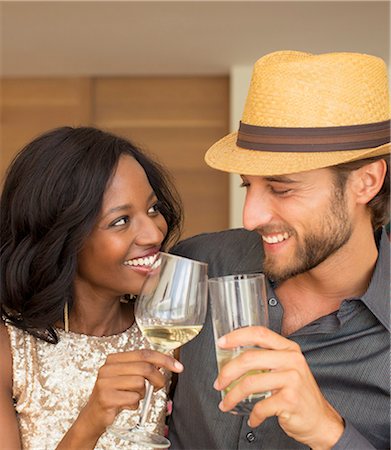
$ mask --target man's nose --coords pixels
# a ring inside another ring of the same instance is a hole
[[[269,224],[272,220],[273,214],[272,206],[270,200],[264,190],[259,190],[251,189],[247,191],[243,211],[243,224],[244,228],[250,231],[254,230],[262,226]]]

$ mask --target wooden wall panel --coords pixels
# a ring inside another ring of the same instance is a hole
[[[228,227],[229,179],[227,174],[210,169],[204,162],[204,154],[208,147],[221,137],[228,133],[228,77],[180,77],[144,78],[134,77],[132,78],[108,78],[95,80],[94,93],[95,102],[94,121],[97,126],[126,137],[154,156],[168,168],[172,174],[184,203],[185,215],[184,237],[206,231],[213,231]]]
[[[3,79],[1,101],[1,141],[0,174],[1,178],[15,153],[33,138],[42,132],[58,126],[69,125],[94,125],[127,137],[165,165],[172,174],[184,203],[185,213],[185,228],[183,237],[206,231],[213,231],[228,227],[228,175],[208,168],[203,160],[206,149],[217,140],[228,132],[228,77],[143,77],[121,78],[35,78]]]
[[[57,78],[53,79],[33,78],[22,78],[18,79],[3,79],[1,83],[1,138],[0,173],[1,179],[14,154],[36,136],[43,132],[56,127],[66,125],[85,125],[91,123],[91,80],[84,78]]]
[[[132,77],[130,78],[97,78],[95,87],[96,99],[95,119],[97,123],[103,121],[109,126],[116,126],[122,122],[129,124],[137,123],[142,124],[154,124],[158,126],[164,126],[170,124],[192,124],[206,127],[217,124],[227,127],[228,113],[228,77]]]

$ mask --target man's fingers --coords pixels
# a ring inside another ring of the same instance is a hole
[[[252,374],[245,376],[240,380],[237,383],[225,396],[219,407],[223,411],[228,411],[235,407],[236,404],[253,394],[267,392],[271,391],[275,392],[281,389],[285,384],[289,373],[282,373],[266,372],[264,373]]]
[[[280,424],[289,421],[293,414],[288,410],[285,402],[280,393],[278,393],[266,399],[258,402],[254,406],[248,420],[248,425],[251,427],[256,427],[260,425],[263,421],[269,417],[276,416],[278,417]]]
[[[300,350],[300,347],[295,342],[290,340],[267,328],[259,326],[252,327],[246,327],[235,330],[220,338],[217,343],[220,348],[230,348],[242,346],[258,346],[266,349],[281,350]]]
[[[278,351],[258,349],[248,349],[224,365],[219,373],[214,386],[216,389],[220,389],[224,388],[234,380],[239,378],[250,371],[259,370],[271,370],[274,372],[290,370],[293,367],[298,369],[302,367],[306,364],[305,359],[301,352],[291,351]]]
[[[249,377],[248,384],[242,382],[236,386],[225,396],[224,400],[220,403],[219,408],[224,412],[231,410],[240,402],[255,392],[266,392],[271,391],[272,395],[265,399],[260,400],[257,402],[254,398],[254,406],[248,420],[249,427],[258,427],[266,418],[274,416],[278,416],[280,423],[288,421],[291,417],[296,406],[295,396],[293,390],[286,392],[282,391],[287,374],[280,374],[276,377],[272,377],[276,374],[271,373],[267,374],[262,374],[263,380]],[[292,399],[288,400],[289,396]]]

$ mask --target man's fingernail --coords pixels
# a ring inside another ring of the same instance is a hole
[[[182,371],[184,368],[184,367],[179,361],[175,361],[174,363],[174,367],[177,369]]]
[[[217,390],[219,390],[219,383],[217,379],[214,381],[213,387]]]
[[[226,341],[226,340],[225,336],[223,336],[219,338],[217,342],[218,345],[220,346],[225,345]]]

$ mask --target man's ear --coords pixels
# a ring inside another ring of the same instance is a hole
[[[375,197],[382,187],[387,170],[387,165],[385,160],[377,160],[362,167],[356,170],[352,174],[352,188],[355,192],[357,203],[363,204],[367,204],[371,199]]]

